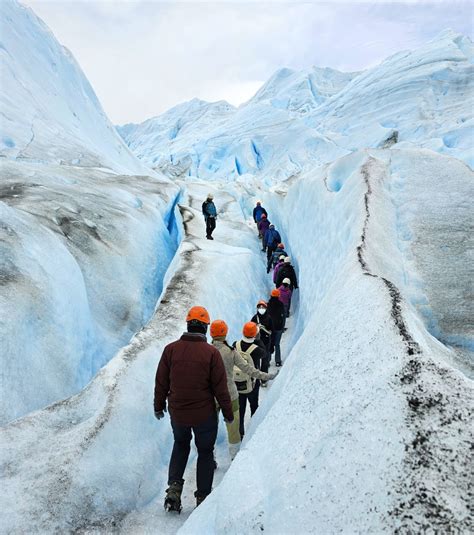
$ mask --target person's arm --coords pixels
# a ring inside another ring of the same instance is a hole
[[[248,375],[253,378],[258,379],[265,381],[273,379],[273,375],[263,372],[259,370],[252,364],[244,359],[237,350],[234,350],[234,364],[241,370]]]
[[[257,222],[256,217],[256,212],[257,208],[255,207],[253,210],[253,218],[255,223]]]
[[[169,393],[170,385],[170,373],[169,356],[166,348],[164,350],[158,366],[155,379],[154,402],[154,410],[157,412],[166,410],[166,399]]]
[[[229,422],[233,421],[234,417],[233,416],[232,404],[227,384],[227,375],[221,355],[217,349],[213,348],[213,352],[211,360],[211,383],[214,396],[222,410],[225,419]]]

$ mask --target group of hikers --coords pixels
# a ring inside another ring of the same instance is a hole
[[[155,381],[154,406],[155,417],[160,420],[169,408],[174,441],[169,467],[165,504],[166,511],[181,511],[181,498],[184,482],[183,477],[190,452],[192,433],[198,453],[197,466],[197,489],[194,493],[197,507],[211,491],[216,464],[214,450],[218,427],[218,411],[222,411],[227,430],[229,453],[232,461],[238,451],[245,433],[244,419],[248,402],[252,416],[258,408],[260,387],[266,387],[268,382],[276,377],[279,370],[269,373],[271,358],[274,353],[276,367],[282,366],[280,343],[290,311],[292,291],[298,287],[295,271],[281,241],[280,235],[270,223],[267,228],[260,223],[269,217],[259,201],[253,213],[262,241],[262,250],[267,252],[267,273],[273,268],[273,279],[276,287],[272,290],[268,301],[258,300],[254,316],[242,326],[242,338],[231,345],[227,339],[229,325],[220,318],[211,323],[209,313],[203,306],[193,306],[186,316],[187,329],[179,339],[165,347],[157,369]],[[206,237],[211,240],[215,226],[216,210],[210,193],[202,207],[206,222]],[[210,330],[211,344],[207,343],[206,333]],[[209,209],[209,202],[214,207]]]

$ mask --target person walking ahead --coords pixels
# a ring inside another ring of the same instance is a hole
[[[214,474],[214,462],[213,453],[218,424],[215,400],[216,398],[227,421],[232,422],[233,414],[231,399],[228,391],[226,371],[219,350],[206,342],[206,333],[210,320],[207,309],[197,306],[191,308],[187,316],[187,332],[178,340],[165,347],[157,369],[155,384],[154,407],[156,419],[163,418],[168,404],[174,439],[174,444],[169,466],[168,487],[165,502],[165,509],[181,511],[181,495],[184,482],[183,477],[190,451],[190,444],[193,432],[198,453],[197,468],[197,488],[195,495],[198,506],[211,491]]]
[[[281,237],[279,232],[275,228],[273,224],[271,224],[265,234],[264,239],[264,245],[267,251],[267,273],[269,273],[271,269],[272,258],[275,251],[278,245],[281,241]]]
[[[256,323],[252,322],[247,322],[243,328],[243,338],[235,344],[237,351],[246,358],[251,357],[255,368],[260,369],[261,358],[265,358],[265,349],[256,343],[255,339],[258,333],[258,327]],[[260,385],[259,380],[245,389],[239,392],[239,415],[240,423],[239,428],[242,439],[245,433],[244,423],[247,401],[250,403],[251,416],[255,413],[258,408],[259,389]]]
[[[259,223],[262,217],[262,215],[268,216],[268,214],[265,208],[261,206],[261,201],[257,201],[256,204],[255,208],[253,210],[253,217],[255,224]]]
[[[263,253],[266,250],[265,241],[264,239],[266,231],[268,230],[270,226],[270,222],[265,214],[261,215],[261,219],[257,225],[257,226],[259,233],[259,238],[261,238],[262,242],[262,249]]]
[[[269,374],[259,370],[255,367],[251,359],[245,359],[242,355],[227,343],[226,338],[228,331],[228,325],[222,320],[216,320],[211,323],[210,332],[212,339],[212,345],[218,349],[223,360],[227,375],[227,384],[232,403],[234,419],[231,423],[226,423],[228,438],[230,456],[232,461],[240,448],[241,440],[239,429],[240,420],[239,415],[239,395],[234,378],[234,372],[235,368],[252,380],[257,379],[267,381],[277,377],[275,373]]]
[[[298,289],[297,277],[293,266],[291,263],[291,257],[286,257],[283,262],[282,267],[278,271],[275,282],[277,288],[281,286],[283,282],[283,279],[287,278],[291,281],[289,286],[291,290]]]
[[[216,226],[217,211],[215,205],[213,201],[213,194],[209,193],[206,200],[202,206],[202,211],[206,224],[206,236],[208,240],[213,240],[212,233]]]
[[[277,288],[271,291],[271,296],[268,304],[267,311],[272,320],[273,327],[271,339],[271,353],[275,352],[275,362],[277,367],[282,366],[280,345],[281,339],[285,325],[286,317],[285,311],[283,303],[279,300],[280,296],[280,292]]]

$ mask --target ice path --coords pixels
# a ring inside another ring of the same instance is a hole
[[[184,329],[183,319],[189,307],[197,303],[209,308],[212,316],[227,319],[232,340],[239,336],[242,323],[253,315],[255,300],[268,295],[269,285],[255,231],[245,221],[237,194],[216,190],[216,203],[221,209],[214,241],[207,241],[200,206],[210,186],[200,183],[185,183],[179,205],[186,233],[165,278],[165,289],[151,320],[98,374],[88,386],[78,394],[27,416],[5,427],[3,431],[2,452],[4,486],[3,509],[9,513],[5,516],[3,529],[7,532],[20,528],[25,532],[67,532],[113,531],[175,533],[194,507],[194,462],[191,458],[185,477],[187,481],[183,498],[184,512],[181,516],[165,515],[162,505],[171,445],[171,431],[168,419],[158,422],[154,419],[152,408],[154,373],[164,345],[177,338]],[[220,467],[216,475],[217,485],[228,465],[225,431],[221,425],[216,449]]]

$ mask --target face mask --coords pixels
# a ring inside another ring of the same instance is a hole
[[[262,307],[258,307],[260,308],[257,308],[258,313],[262,315],[265,314],[266,310],[266,308]]]

